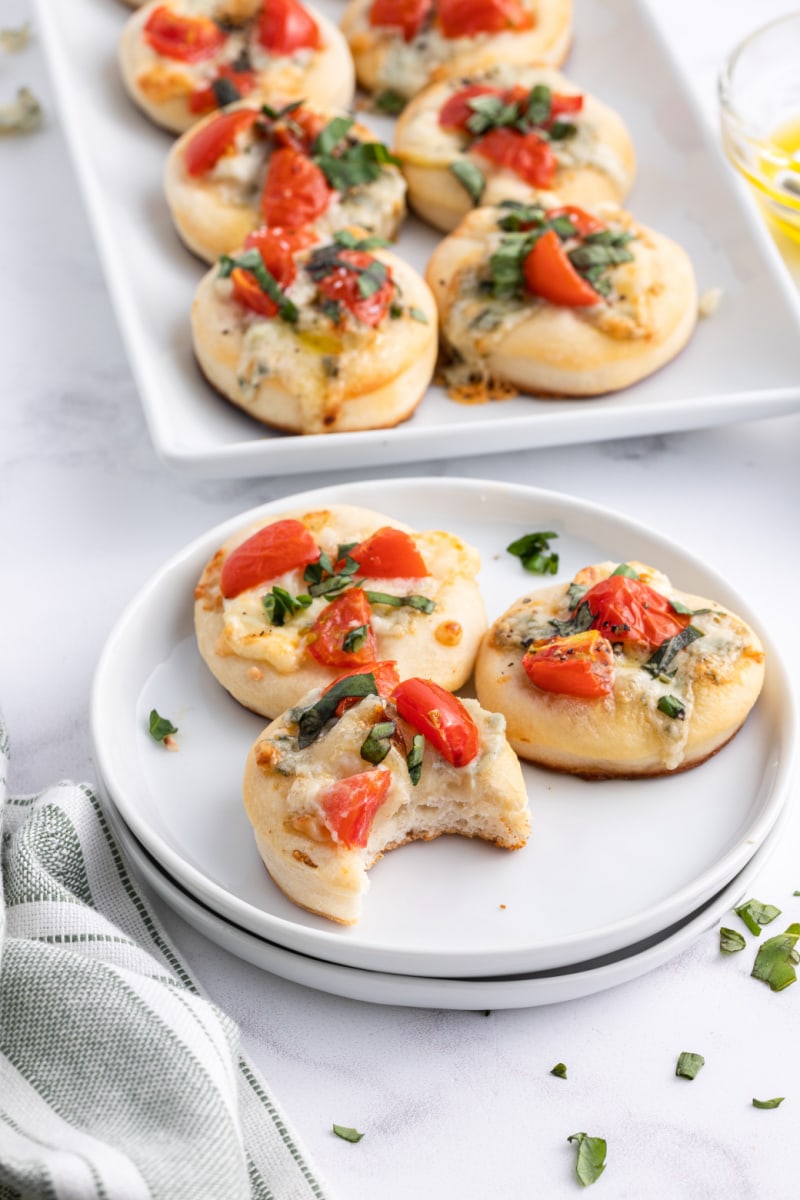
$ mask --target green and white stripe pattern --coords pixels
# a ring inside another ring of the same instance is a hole
[[[239,1054],[236,1024],[200,995],[146,905],[119,852],[96,796],[86,784],[58,783],[38,795],[14,799],[8,797],[9,738],[0,717],[0,838],[3,842],[0,905],[0,1200],[325,1200],[325,1192],[265,1086]]]

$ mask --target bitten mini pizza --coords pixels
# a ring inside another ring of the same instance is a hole
[[[359,919],[362,896],[369,886],[367,870],[386,852],[413,840],[429,840],[446,833],[485,839],[510,850],[523,847],[531,830],[527,796],[519,762],[505,739],[503,717],[483,710],[474,699],[462,701],[424,678],[410,678],[400,682],[393,663],[379,663],[373,673],[348,675],[323,692],[315,690],[266,728],[248,755],[244,780],[244,800],[260,854],[275,883],[292,901],[314,913],[348,925]]]
[[[483,70],[502,62],[562,64],[571,43],[572,0],[350,0],[340,23],[354,58],[358,82],[365,90],[375,93],[381,108],[414,96],[431,81],[445,76]]]
[[[166,196],[176,228],[187,247],[209,262],[240,247],[248,234],[260,226],[311,227],[323,236],[352,225],[383,238],[393,238],[405,213],[405,180],[385,146],[363,125],[346,116],[322,112],[296,102],[277,111],[268,105],[236,106],[206,118],[179,138],[168,156],[165,175]]]
[[[450,359],[446,375],[451,387],[491,391],[493,384],[551,396],[591,396],[625,388],[656,370],[678,354],[689,338],[697,321],[697,291],[692,265],[684,250],[665,236],[637,223],[627,212],[602,206],[593,213],[549,199],[537,204],[508,203],[474,210],[436,249],[425,271],[439,310],[443,345]]]
[[[344,38],[333,23],[296,0],[173,0],[153,0],[133,13],[123,29],[119,52],[123,82],[132,99],[156,123],[172,131],[182,132],[208,113],[252,93],[278,104],[304,99],[323,108],[348,109],[355,89],[353,64]]]
[[[541,190],[555,191],[562,202],[589,206],[606,201],[622,201],[633,183],[636,159],[630,137],[619,115],[548,67],[502,63],[488,70],[432,84],[411,101],[396,124],[395,149],[407,177],[410,203],[423,218],[441,230],[451,231],[476,203],[492,205],[508,198],[531,202]]]
[[[423,397],[433,374],[437,352],[437,315],[433,298],[425,282],[404,260],[351,231],[338,231],[333,240],[319,245],[312,231],[289,232],[276,227],[249,234],[241,253],[225,257],[199,283],[191,313],[194,352],[204,376],[226,398],[259,421],[290,433],[315,434],[391,427],[408,418]]]
[[[195,593],[195,625],[200,653],[217,679],[243,706],[271,718],[298,702],[312,688],[324,687],[345,672],[366,670],[368,665],[386,659],[394,660],[402,677],[423,673],[450,692],[468,680],[487,621],[476,578],[480,566],[478,552],[445,531],[415,532],[402,523],[366,509],[337,505],[321,510],[300,510],[262,520],[231,538],[206,565]]]
[[[713,601],[675,589],[664,574],[640,563],[602,563],[582,569],[570,584],[555,584],[523,597],[492,625],[483,642],[476,666],[476,688],[481,704],[506,716],[508,739],[519,755],[543,766],[591,778],[654,776],[681,771],[700,764],[723,747],[741,727],[760,693],[764,676],[764,654],[758,637],[743,620]]]

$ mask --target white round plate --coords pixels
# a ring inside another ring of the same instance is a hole
[[[191,544],[162,568],[133,601],[110,636],[97,669],[92,697],[92,727],[98,771],[126,823],[164,870],[206,906],[254,934],[308,955],[358,968],[428,976],[487,976],[559,968],[624,948],[681,920],[718,892],[744,867],[773,825],[786,799],[795,734],[792,696],[778,656],[760,628],[769,659],[765,691],[742,731],[717,757],[684,775],[640,781],[591,782],[525,767],[534,827],[528,846],[512,854],[478,841],[450,837],[393,851],[374,867],[361,921],[356,927],[340,927],[295,907],[272,883],[260,860],[240,798],[245,755],[266,721],[243,709],[218,685],[196,652],[193,633],[193,589],[205,563],[228,536],[256,518],[299,506],[350,502],[372,508],[421,528],[447,528],[472,543],[482,554],[481,584],[490,621],[520,595],[542,583],[504,549],[514,538],[537,529],[557,531],[561,579],[592,561],[638,559],[663,569],[681,589],[719,600],[759,627],[743,601],[705,565],[671,542],[628,519],[566,496],[502,483],[456,479],[409,479],[346,484],[276,501],[226,522]],[[168,753],[148,736],[148,715],[153,707],[179,727],[179,753]]]
[[[135,870],[188,924],[237,957],[292,982],[349,999],[391,1005],[469,1010],[533,1007],[585,997],[632,980],[664,964],[696,940],[742,900],[775,847],[784,821],[782,817],[744,868],[722,890],[686,920],[615,955],[545,973],[496,979],[435,978],[362,970],[316,959],[274,944],[234,925],[199,903],[166,874],[139,843],[109,803],[105,807],[119,841]]]

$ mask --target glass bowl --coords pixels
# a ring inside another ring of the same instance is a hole
[[[751,34],[734,49],[722,67],[719,80],[719,98],[723,147],[730,160],[754,188],[769,218],[794,239],[800,241],[800,10],[773,21]]]

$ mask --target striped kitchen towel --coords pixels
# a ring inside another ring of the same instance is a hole
[[[238,1052],[238,1031],[233,1021],[201,996],[150,912],[116,845],[96,796],[86,784],[58,783],[36,796],[8,797],[9,738],[0,717],[0,836],[3,842],[0,905],[0,1200],[323,1200],[326,1192],[264,1084]]]

